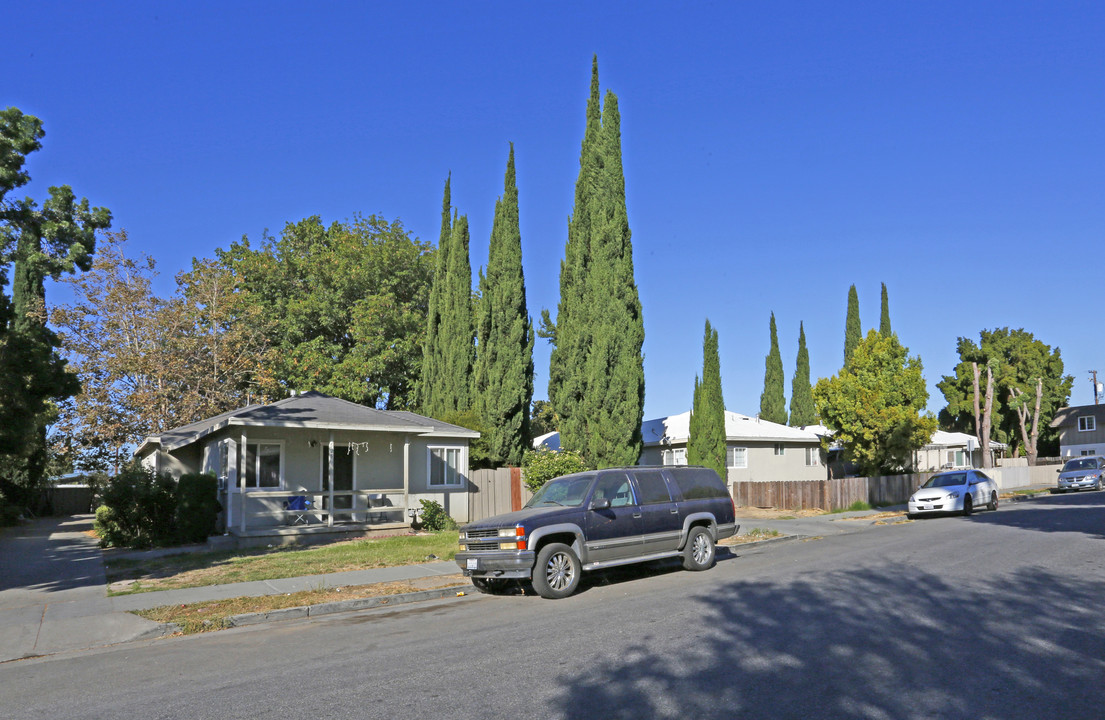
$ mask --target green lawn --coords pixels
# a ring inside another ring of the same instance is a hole
[[[133,585],[111,589],[114,595],[319,574],[447,560],[452,560],[459,548],[456,530],[430,534],[398,536],[342,542],[323,546],[220,552],[189,553],[139,559],[108,559],[106,566],[108,584],[133,579]]]

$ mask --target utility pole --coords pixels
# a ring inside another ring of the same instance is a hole
[[[1092,378],[1093,387],[1094,393],[1094,403],[1095,405],[1099,404],[1099,390],[1100,386],[1097,380],[1097,372],[1098,371],[1094,370],[1089,371]]]

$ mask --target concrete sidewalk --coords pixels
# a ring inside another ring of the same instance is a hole
[[[385,568],[108,597],[103,556],[95,538],[86,532],[92,529],[93,515],[64,518],[44,518],[0,531],[0,662],[157,637],[167,634],[173,628],[138,617],[127,611],[239,597],[275,595],[327,587],[360,585],[454,574],[460,572],[454,561]]]

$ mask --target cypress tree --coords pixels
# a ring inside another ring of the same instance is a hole
[[[816,407],[814,403],[810,378],[809,358],[803,324],[800,322],[800,331],[795,373],[792,380],[792,395],[790,405],[790,416],[789,421],[791,426],[798,427],[816,424],[817,420]]]
[[[432,417],[439,417],[448,411],[442,394],[444,363],[444,350],[439,336],[442,331],[442,313],[447,284],[446,277],[452,240],[451,173],[445,182],[443,199],[441,231],[436,251],[434,277],[428,302],[427,330],[424,342],[422,374],[419,384],[419,403],[422,413]]]
[[[760,418],[775,423],[786,424],[787,420],[786,403],[784,393],[784,385],[785,379],[778,342],[776,322],[772,311],[770,319],[770,350],[765,359],[765,370],[764,389],[761,397]]]
[[[569,220],[565,256],[560,267],[560,297],[555,325],[549,321],[547,313],[543,314],[543,335],[551,340],[553,347],[551,352],[548,391],[549,401],[558,419],[562,447],[582,452],[585,448],[585,419],[581,406],[584,400],[584,375],[589,344],[589,306],[586,298],[590,249],[590,202],[599,170],[598,146],[601,123],[601,112],[597,60],[596,55],[593,59],[590,92],[585,113],[585,129],[580,151],[580,169],[576,184],[573,212]]]
[[[489,460],[493,465],[505,464],[519,466],[530,437],[530,408],[533,392],[533,360],[534,332],[527,308],[523,268],[513,143],[511,143],[504,185],[504,195],[497,201],[490,242],[486,276],[481,273],[479,313],[477,321],[477,356],[475,372],[475,399],[478,412],[487,437]]]
[[[442,384],[438,391],[445,413],[472,410],[472,374],[475,357],[475,329],[472,310],[472,279],[469,252],[469,230],[467,216],[454,216],[445,281],[439,336],[443,352]]]
[[[882,283],[881,296],[881,310],[880,327],[879,331],[882,336],[889,337],[892,333],[889,314],[887,289],[885,283]]]
[[[688,464],[702,465],[715,470],[723,480],[727,479],[725,412],[721,380],[717,332],[706,319],[703,346],[703,362],[702,381],[696,376],[694,389],[693,406],[690,422],[687,452]]]
[[[848,295],[848,304],[845,333],[844,360],[844,366],[847,367],[854,349],[862,339],[862,332],[859,311],[858,295],[854,283],[850,288]]]

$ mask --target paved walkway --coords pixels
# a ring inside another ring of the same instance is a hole
[[[237,597],[275,595],[325,587],[359,585],[453,574],[459,570],[453,561],[299,577],[108,597],[103,556],[95,538],[86,533],[92,526],[92,515],[67,518],[45,518],[0,531],[0,662],[73,650],[79,650],[165,635],[167,628],[127,611]]]

